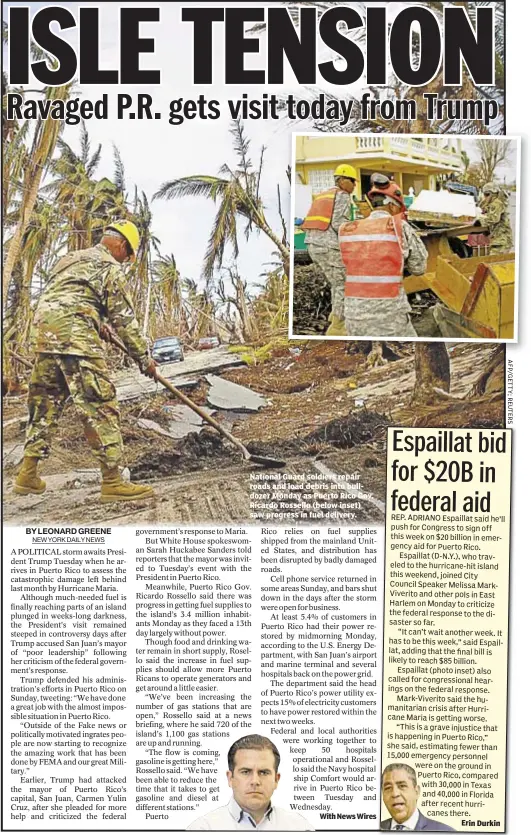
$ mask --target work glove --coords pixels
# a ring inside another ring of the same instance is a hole
[[[147,355],[139,361],[139,367],[142,374],[146,376],[151,378],[156,379],[156,371],[158,364],[151,356]]]

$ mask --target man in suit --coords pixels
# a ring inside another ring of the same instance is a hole
[[[448,825],[425,816],[417,809],[417,804],[420,793],[415,770],[409,765],[402,763],[392,763],[385,768],[382,775],[382,792],[384,804],[392,817],[381,822],[381,830],[404,831],[457,831]]]
[[[206,830],[215,831],[258,830],[287,832],[296,831],[314,831],[313,826],[299,813],[284,809],[272,804],[271,798],[278,785],[280,778],[279,768],[280,756],[277,748],[270,739],[256,734],[251,734],[234,742],[228,752],[228,769],[227,774],[228,784],[232,791],[232,797],[227,805],[213,810],[192,822],[187,828],[188,831]]]

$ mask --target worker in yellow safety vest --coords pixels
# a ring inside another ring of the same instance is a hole
[[[355,169],[350,165],[341,163],[334,172],[335,185],[315,197],[302,225],[302,229],[306,231],[306,242],[311,259],[323,272],[330,286],[332,307],[327,335],[342,336],[346,334],[344,320],[344,298],[345,270],[339,249],[338,231],[341,224],[351,219],[352,193],[357,182]]]

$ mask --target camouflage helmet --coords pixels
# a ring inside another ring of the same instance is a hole
[[[493,182],[489,182],[484,185],[482,189],[483,195],[498,194],[500,193],[500,187]]]

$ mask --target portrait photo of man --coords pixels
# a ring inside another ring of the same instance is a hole
[[[232,744],[228,752],[228,770],[226,774],[229,787],[232,789],[232,797],[227,805],[217,808],[192,822],[186,830],[212,830],[219,831],[242,830],[294,831],[313,831],[313,827],[302,815],[281,808],[272,804],[272,797],[279,783],[280,777],[279,769],[280,755],[274,743],[266,737],[257,734],[253,734],[241,738]]]
[[[426,816],[417,807],[420,794],[420,787],[417,781],[415,769],[404,763],[394,763],[387,766],[382,773],[382,795],[383,801],[391,817],[381,822],[381,829],[395,831],[457,831],[448,825]]]

